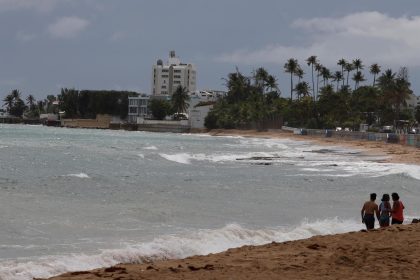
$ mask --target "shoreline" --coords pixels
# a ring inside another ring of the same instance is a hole
[[[415,147],[391,143],[386,143],[381,141],[351,140],[339,138],[327,138],[319,136],[300,135],[296,135],[289,131],[282,130],[270,131],[242,130],[230,129],[219,129],[215,130],[212,130],[206,133],[212,136],[235,136],[250,137],[272,139],[291,139],[299,141],[310,141],[323,146],[338,146],[358,149],[370,155],[383,156],[388,157],[378,161],[382,163],[396,163],[420,165],[420,149]]]
[[[280,243],[273,242],[268,244],[257,246],[245,246],[228,250],[224,252],[202,256],[194,256],[183,259],[165,260],[140,264],[122,264],[111,267],[86,271],[72,272],[50,278],[52,280],[63,280],[108,279],[118,280],[131,279],[263,279],[388,279],[418,279],[418,267],[420,263],[420,224],[393,226],[368,232],[362,231],[331,235],[317,236],[305,239]]]

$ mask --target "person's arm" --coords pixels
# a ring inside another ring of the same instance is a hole
[[[364,223],[364,216],[365,208],[365,204],[364,204],[361,210],[361,213],[362,223]]]
[[[376,216],[379,221],[380,219],[380,214],[378,206],[376,204],[375,210]]]

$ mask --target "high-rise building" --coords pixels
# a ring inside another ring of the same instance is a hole
[[[189,64],[181,63],[180,59],[175,56],[175,51],[170,51],[169,58],[167,64],[163,64],[163,62],[160,58],[157,62],[153,67],[152,78],[152,96],[171,96],[176,90],[178,86],[185,87],[188,92],[196,91],[196,69],[193,64]]]

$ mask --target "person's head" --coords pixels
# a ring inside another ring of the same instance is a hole
[[[390,197],[389,194],[383,194],[383,196],[381,200],[382,201],[386,201],[384,202],[389,201],[390,201]]]
[[[398,201],[399,199],[399,195],[396,193],[392,193],[391,197],[392,195],[392,198],[393,201]]]
[[[377,197],[376,193],[371,193],[370,195],[370,199],[371,201],[375,201],[376,199],[376,195]]]

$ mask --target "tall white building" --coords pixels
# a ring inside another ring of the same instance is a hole
[[[160,58],[157,62],[153,67],[152,80],[152,95],[157,96],[171,96],[176,90],[179,85],[186,88],[188,92],[196,91],[196,69],[193,64],[189,64],[181,63],[180,59],[175,56],[175,51],[171,51],[169,55],[169,59],[167,64],[163,64],[163,62]]]

